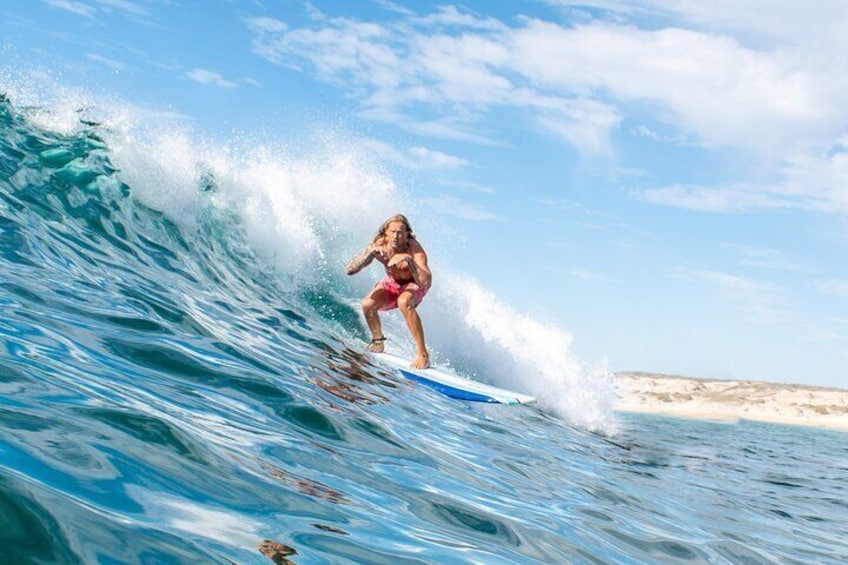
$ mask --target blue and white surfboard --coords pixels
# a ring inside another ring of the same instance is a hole
[[[430,387],[439,392],[453,398],[469,401],[508,404],[528,404],[537,401],[534,397],[485,384],[463,377],[451,374],[438,369],[430,368],[421,370],[409,368],[410,361],[387,353],[377,353],[373,355],[380,361],[398,371],[402,376]]]

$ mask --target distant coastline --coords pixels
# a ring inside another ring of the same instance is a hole
[[[848,390],[793,384],[695,378],[672,375],[628,371],[616,373],[617,397],[616,411],[651,413],[687,418],[733,421],[743,419],[757,421],[821,427],[848,431]]]

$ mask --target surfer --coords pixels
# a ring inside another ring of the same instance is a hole
[[[346,267],[346,275],[355,275],[376,259],[385,266],[386,276],[380,280],[363,300],[362,309],[372,337],[368,350],[378,353],[384,351],[384,339],[379,312],[398,308],[404,317],[417,348],[416,357],[411,364],[412,368],[421,369],[429,367],[429,354],[425,344],[423,325],[416,309],[431,286],[431,273],[427,264],[427,255],[415,236],[408,220],[404,215],[398,214],[389,218],[381,225],[369,246],[349,261]]]

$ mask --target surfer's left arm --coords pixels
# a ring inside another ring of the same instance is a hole
[[[427,256],[423,249],[418,245],[416,249],[411,253],[411,258],[408,262],[409,269],[415,283],[421,287],[430,290],[432,275],[427,262]]]

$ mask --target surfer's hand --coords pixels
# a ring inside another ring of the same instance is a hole
[[[377,245],[372,245],[368,252],[370,256],[378,259],[382,259],[385,255],[383,250],[381,246]]]
[[[411,255],[404,253],[397,253],[388,261],[387,267],[393,267],[398,266],[403,263],[409,264],[412,260]]]

